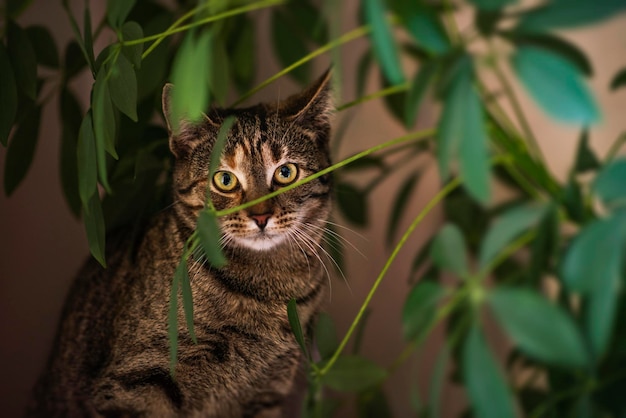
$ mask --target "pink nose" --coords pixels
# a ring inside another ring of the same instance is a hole
[[[271,214],[269,213],[266,213],[262,214],[258,214],[250,215],[250,218],[252,218],[260,229],[264,229],[266,227],[268,220],[271,216]]]

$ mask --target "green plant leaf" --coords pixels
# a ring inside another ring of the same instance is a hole
[[[93,126],[91,109],[84,117],[80,127],[77,147],[78,167],[78,179],[79,193],[83,208],[89,210],[89,202],[91,198],[97,190],[97,166],[96,145]]]
[[[394,0],[391,3],[398,18],[417,43],[432,54],[442,54],[450,50],[450,45],[444,29],[439,19],[439,14],[434,10],[421,3],[409,0]]]
[[[308,49],[304,40],[291,30],[292,24],[280,9],[273,9],[271,25],[272,33],[272,41],[276,55],[283,68],[287,67],[307,55]],[[307,63],[294,69],[290,74],[301,84],[307,84],[310,80],[310,64]]]
[[[348,220],[358,226],[363,227],[368,224],[367,199],[366,193],[352,184],[343,182],[338,184],[336,188],[336,201],[341,212],[346,218]]]
[[[387,376],[387,371],[371,361],[359,356],[340,356],[329,371],[321,377],[321,383],[337,391],[358,392],[373,387],[383,381]]]
[[[111,27],[116,28],[121,27],[131,10],[135,4],[136,0],[107,0],[107,19]]]
[[[431,246],[431,256],[436,265],[443,270],[451,272],[460,277],[462,277],[468,273],[468,267],[465,242],[461,231],[456,225],[447,223],[438,232]]]
[[[622,68],[613,78],[610,85],[610,90],[614,91],[621,87],[626,86],[626,68]]]
[[[36,100],[37,94],[37,62],[35,52],[27,33],[13,21],[9,20],[7,27],[7,49],[14,72],[13,73],[17,85],[26,96],[32,100]]]
[[[47,67],[56,69],[60,66],[59,57],[57,48],[54,40],[47,27],[39,25],[35,25],[24,29],[30,41],[38,63]]]
[[[367,49],[360,58],[357,66],[356,83],[356,96],[359,97],[363,96],[366,88],[367,78],[372,65],[373,59],[373,54],[371,49]]]
[[[178,281],[181,288],[183,307],[188,331],[193,342],[197,344],[197,340],[194,329],[194,315],[192,291],[188,271],[186,258],[183,256],[174,275],[178,275]]]
[[[6,0],[6,16],[14,19],[18,17],[32,4],[33,0]]]
[[[357,399],[357,414],[358,418],[392,418],[392,414],[390,406],[386,396],[382,388],[376,388],[359,393]]]
[[[80,215],[81,201],[79,192],[78,155],[77,151],[78,141],[82,119],[82,111],[77,99],[69,90],[65,88],[61,91],[60,98],[60,113],[62,124],[60,160],[60,171],[61,183],[66,201],[73,214],[78,217]]]
[[[293,297],[288,303],[287,308],[288,320],[293,333],[296,340],[306,358],[309,360],[311,359],[307,346],[306,342],[297,310],[296,300]]]
[[[84,50],[88,57],[90,63],[93,63],[94,73],[98,72],[98,66],[96,65],[96,61],[94,55],[93,42],[93,38],[91,22],[91,18],[89,4],[88,2],[85,4],[83,25],[84,31]]]
[[[83,220],[86,230],[89,247],[92,255],[103,267],[106,267],[105,252],[105,226],[100,199],[96,190],[89,199],[89,200],[83,212]]]
[[[518,24],[518,29],[528,32],[543,32],[547,30],[559,29],[577,27],[597,22],[613,16],[626,8],[626,4],[621,0],[602,0],[591,2],[583,0],[554,0],[542,6],[538,7],[523,14]]]
[[[433,373],[429,384],[428,409],[430,417],[438,417],[442,416],[440,410],[442,390],[444,386],[446,374],[450,358],[450,351],[447,345],[444,345],[437,356],[434,367]]]
[[[396,43],[394,40],[392,32],[386,17],[386,9],[384,0],[364,0],[363,5],[366,22],[371,26],[371,40],[374,52],[377,59],[387,80],[393,85],[402,84],[405,80],[400,63],[399,55]]]
[[[222,252],[219,242],[221,235],[217,219],[213,213],[204,209],[199,215],[196,229],[203,251],[211,265],[218,268],[226,265],[227,261]]]
[[[466,387],[475,416],[483,418],[516,418],[515,408],[512,396],[503,375],[477,326],[473,326],[470,330],[465,341],[462,354],[463,362],[463,375]]]
[[[20,123],[12,137],[8,147],[5,159],[4,176],[4,187],[6,195],[9,196],[14,192],[26,175],[32,162],[37,143],[39,133],[41,114],[41,107],[37,106],[32,108]]]
[[[219,38],[215,37],[212,50],[213,54],[211,61],[212,75],[211,79],[209,81],[213,95],[217,101],[222,106],[226,104],[230,82],[230,68],[229,59],[225,49],[224,44]]]
[[[520,350],[532,357],[552,365],[568,367],[583,367],[588,365],[589,359],[581,335],[574,322],[560,307],[551,303],[540,294],[527,289],[499,287],[490,294],[488,300],[497,320]]]
[[[555,205],[550,205],[549,209],[538,225],[537,230],[537,235],[531,244],[531,252],[530,261],[527,268],[527,278],[529,285],[539,287],[543,278],[544,272],[552,272],[554,261],[556,258],[560,243],[560,236],[559,231],[560,223],[557,209]]]
[[[488,10],[484,10],[478,9],[475,15],[474,23],[479,32],[485,37],[490,37],[498,29],[498,25],[502,18],[503,14],[502,9]]]
[[[513,56],[511,63],[519,79],[530,95],[544,111],[553,118],[563,122],[587,125],[596,122],[600,119],[600,112],[593,95],[589,89],[578,69],[567,60],[562,57],[542,48],[524,46],[519,48]]]
[[[138,71],[141,67],[144,44],[138,44],[137,45],[125,46],[123,47],[122,52],[134,67]],[[134,41],[135,40],[140,39],[144,36],[142,27],[137,22],[129,21],[122,26],[122,36],[124,42]]]
[[[64,69],[63,73],[64,81],[65,82],[78,74],[82,70],[87,66],[87,62],[80,46],[76,41],[70,41],[67,45],[65,50]]]
[[[517,237],[527,230],[537,225],[544,216],[548,207],[546,203],[535,203],[517,206],[508,210],[496,219],[492,224],[485,236],[480,249],[479,260],[479,264],[481,268],[485,268],[498,254],[503,249]]]
[[[106,72],[103,67],[99,72],[93,87],[92,102],[92,113],[94,133],[96,148],[95,147],[98,164],[98,177],[102,185],[108,193],[111,193],[111,188],[108,181],[107,162],[106,157],[107,152],[115,158],[118,158],[115,148],[116,122],[113,105],[111,100],[107,81],[106,80]]]
[[[404,304],[402,315],[403,334],[406,341],[423,339],[426,335],[425,332],[429,331],[430,324],[435,319],[436,309],[438,304],[445,295],[445,289],[437,282],[422,280],[411,290]]]
[[[575,173],[582,173],[591,170],[595,170],[599,168],[601,164],[595,154],[590,148],[588,138],[589,140],[588,130],[584,129],[581,134],[579,141],[578,146],[575,163],[573,169]]]
[[[626,158],[622,158],[611,162],[610,164],[602,168],[595,179],[592,186],[593,191],[603,202],[607,206],[611,208],[626,205]]]
[[[120,54],[111,69],[111,74],[108,80],[108,88],[110,92],[110,97],[112,102],[118,109],[132,120],[137,122],[137,80],[135,72],[132,65],[124,54]]]
[[[477,8],[481,10],[492,11],[499,10],[507,6],[512,4],[517,3],[517,0],[470,0],[470,2],[474,4]]]
[[[286,9],[293,21],[307,37],[318,45],[322,45],[328,43],[328,28],[323,16],[320,12],[319,8],[314,5],[310,0],[302,0],[292,4]]]
[[[322,360],[327,360],[332,356],[338,347],[339,343],[334,323],[330,315],[322,311],[318,316],[315,328],[315,342]]]
[[[256,56],[255,39],[255,23],[250,19],[246,17],[242,22],[238,30],[234,31],[236,35],[236,40],[232,50],[231,61],[232,59],[233,78],[240,91],[245,92],[251,88],[254,79],[255,71],[254,65]]]
[[[389,218],[389,224],[387,230],[387,234],[386,241],[388,246],[391,246],[400,220],[406,209],[413,191],[421,173],[416,172],[407,177],[403,184],[398,191],[393,205],[391,214]]]
[[[421,65],[415,75],[406,98],[406,102],[404,108],[404,121],[407,128],[413,127],[415,123],[420,106],[424,99],[432,80],[436,74],[439,67],[439,64],[435,61],[427,61]]]
[[[228,134],[232,126],[236,122],[236,117],[231,115],[226,117],[223,121],[218,132],[217,138],[213,147],[209,164],[209,171],[208,175],[210,180],[213,176],[213,175],[217,170],[219,166],[223,150],[225,146],[228,139]]]
[[[3,146],[7,145],[10,132],[16,117],[18,104],[16,84],[10,59],[4,44],[0,41],[0,107],[2,110],[0,113],[0,142]]]

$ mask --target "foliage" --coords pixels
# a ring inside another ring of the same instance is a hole
[[[600,158],[589,148],[587,133],[602,115],[587,81],[593,73],[592,64],[581,50],[554,31],[598,23],[626,8],[622,0],[554,0],[527,9],[514,0],[467,0],[473,10],[473,26],[460,32],[454,20],[459,1],[361,0],[360,27],[340,35],[334,1],[237,0],[176,2],[170,9],[155,1],[108,0],[105,19],[93,23],[87,0],[79,21],[66,0],[62,0],[75,37],[61,52],[45,26],[20,27],[19,16],[31,1],[7,1],[0,45],[0,143],[7,148],[4,175],[4,193],[11,195],[26,175],[38,141],[41,109],[57,99],[62,121],[61,174],[64,194],[71,212],[82,217],[93,256],[105,266],[105,231],[145,217],[167,204],[167,173],[171,164],[165,128],[159,121],[161,88],[168,79],[176,85],[172,112],[198,118],[209,104],[225,105],[233,89],[242,100],[287,73],[303,84],[312,78],[310,60],[328,52],[341,69],[340,55],[333,50],[357,38],[367,37],[370,44],[354,77],[360,97],[338,108],[339,112],[368,100],[383,98],[390,112],[409,133],[365,150],[288,188],[330,172],[336,175],[339,211],[356,226],[368,225],[368,195],[382,179],[425,152],[435,156],[444,186],[415,218],[394,248],[347,333],[339,340],[329,317],[322,316],[314,334],[321,358],[315,358],[309,349],[310,336],[301,329],[294,301],[286,307],[295,336],[308,360],[311,381],[304,416],[327,417],[338,407],[337,397],[326,397],[329,391],[356,393],[358,416],[393,416],[383,388],[384,381],[444,322],[447,335],[433,379],[429,403],[416,403],[415,416],[439,416],[439,394],[443,380],[462,384],[467,390],[470,414],[481,417],[540,416],[624,416],[626,407],[622,394],[626,379],[626,298],[623,291],[626,265],[626,160],[616,156],[626,137],[617,138],[608,155]],[[389,267],[415,227],[442,201],[447,221],[428,245],[415,255],[414,271],[426,273],[408,291],[401,321],[407,346],[392,366],[385,368],[358,354],[344,353],[349,340],[362,332],[369,305]],[[507,65],[528,94],[549,117],[581,128],[578,152],[566,183],[559,182],[550,174],[532,131],[501,66]],[[173,280],[170,317],[172,362],[176,362],[177,295],[180,290],[190,334],[193,339],[193,310],[186,260],[202,250],[215,265],[223,262],[216,236],[218,212],[208,202]],[[272,44],[284,70],[253,88],[255,61],[255,10],[270,9]],[[387,243],[395,241],[400,218],[407,216],[407,204],[420,179],[420,171],[412,171],[398,189],[388,224]],[[483,312],[489,311],[513,345],[505,363],[496,358],[485,334]],[[430,94],[443,107],[435,129],[412,131],[417,112]],[[70,82],[85,70],[94,78],[88,109],[82,109]],[[515,192],[516,198],[497,206],[492,206],[492,183],[499,182]],[[375,176],[369,187],[359,188],[347,180],[347,170],[372,172]],[[379,66],[382,76],[381,91],[364,93],[364,80],[370,70]],[[100,51],[94,51],[94,40],[112,32],[116,40]],[[618,90],[626,85],[626,67],[614,76],[610,89]],[[513,115],[505,113],[494,98],[499,94],[512,103]],[[494,72],[499,85],[489,87],[480,79],[485,72]],[[556,296],[543,292],[547,280],[560,284]],[[522,382],[515,377],[521,367],[536,377]],[[591,187],[583,186],[579,173],[591,173]],[[453,286],[440,281],[443,272],[457,278]],[[414,62],[417,70],[410,76],[402,62]],[[388,162],[391,154],[405,155],[400,164]],[[445,364],[454,362],[458,372],[448,376]]]

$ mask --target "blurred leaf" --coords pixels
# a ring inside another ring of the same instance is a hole
[[[470,2],[474,4],[478,9],[490,11],[499,10],[507,6],[512,4],[517,3],[517,0],[470,0]]]
[[[32,4],[33,0],[6,0],[6,16],[14,19],[21,15],[28,7]]]
[[[492,35],[495,31],[501,19],[503,14],[501,9],[489,10],[479,9],[475,15],[475,26],[483,36],[487,37]]]
[[[288,320],[293,333],[297,342],[306,358],[309,360],[311,359],[307,346],[306,342],[297,310],[296,300],[292,298],[288,303],[287,308]]]
[[[404,121],[407,128],[413,127],[415,123],[420,107],[433,78],[436,74],[439,67],[438,62],[434,61],[427,61],[421,65],[415,75],[406,98],[406,102],[404,108]]]
[[[574,168],[574,173],[582,173],[586,171],[599,169],[600,165],[600,162],[593,151],[590,149],[588,141],[589,137],[587,129],[584,129],[580,136]]]
[[[583,193],[581,189],[581,186],[573,176],[570,176],[568,183],[563,187],[561,199],[565,210],[566,210],[569,217],[574,221],[578,223],[583,223],[587,217],[587,213]]]
[[[534,284],[539,286],[542,278],[542,272],[551,272],[552,260],[556,255],[560,242],[559,227],[560,225],[558,213],[556,206],[550,205],[549,209],[540,222],[537,228],[537,235],[531,244],[531,252],[530,261],[527,267],[527,278],[526,282],[532,286]]]
[[[614,77],[611,82],[610,87],[611,90],[613,91],[626,85],[626,68],[622,68]]]
[[[14,133],[9,144],[5,158],[4,177],[4,185],[5,193],[8,197],[14,192],[26,175],[32,162],[37,143],[39,133],[41,114],[41,107],[37,106],[28,111],[28,113],[19,124]]]
[[[514,402],[509,388],[482,335],[477,326],[473,326],[466,338],[463,349],[463,374],[466,387],[475,416],[482,418],[501,418],[516,417]]]
[[[0,113],[0,143],[6,147],[9,135],[17,113],[18,102],[16,84],[9,56],[2,42],[0,42],[0,107],[2,110]]]
[[[233,75],[234,80],[240,91],[244,92],[250,89],[254,80],[255,70],[255,60],[257,48],[255,46],[255,22],[245,16],[244,19],[239,27],[233,31],[236,35],[236,39],[235,43],[230,50],[231,52]]]
[[[219,166],[223,150],[228,139],[228,134],[232,126],[236,122],[236,117],[232,115],[225,117],[222,123],[218,132],[217,138],[213,146],[213,147],[209,164],[209,179],[213,178],[213,175],[217,170]]]
[[[447,345],[443,345],[443,346],[436,358],[433,373],[429,383],[429,392],[428,403],[429,417],[441,417],[440,407],[442,390],[444,386],[446,373],[450,358],[450,351]]]
[[[142,44],[136,44],[138,45],[125,46],[122,50],[122,52],[134,67],[137,70],[141,68],[142,56],[144,45]],[[143,37],[143,29],[137,22],[129,21],[122,26],[122,36],[124,42],[134,41]]]
[[[358,418],[391,418],[392,416],[390,405],[384,392],[381,388],[376,388],[359,393],[357,400],[357,414]]]
[[[80,216],[81,201],[78,186],[78,157],[77,150],[78,144],[78,140],[82,119],[82,111],[77,99],[68,89],[62,89],[60,97],[60,109],[62,125],[60,159],[60,172],[61,182],[66,201],[72,212],[76,216]]]
[[[92,112],[95,141],[96,141],[96,155],[98,163],[98,177],[102,185],[109,194],[111,190],[108,180],[106,153],[107,152],[115,158],[119,158],[116,152],[115,147],[116,122],[113,105],[111,101],[108,84],[106,80],[106,71],[103,67],[98,73],[93,87],[92,100]]]
[[[78,168],[78,176],[79,194],[83,207],[88,211],[90,198],[97,192],[97,166],[96,145],[93,127],[91,110],[85,116],[81,124],[79,134],[77,148]]]
[[[85,4],[83,25],[84,31],[84,47],[90,63],[95,63],[94,51],[93,46],[93,38],[92,31],[90,10],[88,1]],[[98,71],[99,66],[94,66],[94,74]]]
[[[402,315],[403,335],[406,340],[419,340],[426,336],[426,334],[432,322],[435,318],[437,306],[445,295],[445,290],[438,282],[423,280],[414,286],[407,297],[403,308]]]
[[[364,95],[366,87],[367,77],[373,61],[373,55],[371,49],[367,49],[363,54],[359,60],[357,68],[356,81],[356,96],[360,97]]]
[[[35,52],[27,33],[23,30],[13,21],[9,20],[7,27],[7,49],[16,83],[27,97],[36,101],[37,93],[37,62]]]
[[[443,270],[451,272],[460,277],[464,276],[468,273],[467,252],[463,236],[461,230],[455,225],[447,222],[439,231],[433,241],[431,248],[431,256],[434,262]]]
[[[518,29],[528,32],[542,32],[548,30],[577,27],[597,22],[613,16],[626,8],[626,3],[621,0],[600,0],[592,2],[581,0],[554,0],[544,5],[523,14],[518,24]]]
[[[322,384],[326,385],[331,388],[338,391],[359,392],[375,386],[384,380],[387,376],[386,370],[367,359],[357,356],[340,356],[332,367],[321,379]]]
[[[422,3],[410,0],[394,0],[391,2],[398,18],[417,43],[432,54],[442,54],[446,52],[451,48],[443,26],[440,21],[439,14],[433,9],[426,6]]]
[[[107,19],[111,27],[116,28],[121,27],[134,5],[137,0],[107,0]]]
[[[368,309],[366,309],[363,314],[360,321],[357,325],[354,335],[355,335],[352,349],[352,353],[355,355],[359,353],[361,348],[365,331],[370,315],[371,311]]]
[[[544,216],[549,206],[544,203],[534,203],[517,206],[510,209],[498,217],[492,224],[484,238],[480,251],[479,262],[481,268],[485,268],[498,254],[502,250],[511,242],[525,231],[537,225]]]
[[[289,20],[293,22],[298,30],[300,36],[304,36],[319,45],[327,44],[328,40],[328,31],[326,23],[318,7],[308,0],[301,0],[292,4],[284,9],[289,15]]]
[[[46,27],[39,25],[35,25],[24,29],[30,41],[32,46],[38,63],[45,66],[56,69],[59,67],[59,57],[57,48],[53,38]]]
[[[88,242],[91,254],[102,266],[106,268],[105,253],[105,227],[101,204],[97,191],[94,191],[89,200],[83,212],[83,220],[86,230]]]
[[[70,41],[67,46],[65,52],[65,59],[63,77],[64,75],[64,81],[66,82],[77,74],[87,66],[87,62],[78,43],[75,41]]]
[[[595,179],[592,185],[593,192],[602,200],[605,205],[611,208],[626,205],[626,158],[621,158],[613,161],[608,165],[602,168]]]
[[[272,41],[277,57],[283,68],[287,67],[294,63],[308,54],[308,49],[304,40],[290,29],[292,24],[284,14],[278,9],[273,9],[271,25],[272,33]],[[290,73],[300,84],[307,84],[310,80],[310,64],[307,63],[294,69]]]
[[[337,183],[336,192],[336,198],[338,206],[342,214],[351,222],[358,226],[363,227],[368,224],[367,197],[366,193],[350,183]]]
[[[212,75],[211,79],[209,81],[213,94],[218,103],[222,106],[226,104],[230,80],[230,66],[228,56],[224,47],[224,43],[216,37],[214,37],[212,50],[213,54],[211,61]]]
[[[110,92],[110,96],[113,103],[118,109],[132,120],[137,122],[137,80],[135,72],[132,65],[123,53],[118,56],[111,70],[111,75],[108,81],[108,88]]]
[[[197,344],[197,340],[194,329],[194,318],[193,302],[192,291],[187,266],[187,259],[182,258],[177,269],[181,270],[179,281],[181,289],[183,305],[188,331],[193,342]],[[176,275],[178,272],[175,272]]]
[[[387,168],[382,158],[374,155],[370,155],[359,159],[348,165],[342,168],[343,172],[374,169],[383,170]]]
[[[371,26],[371,40],[374,52],[377,59],[387,80],[393,85],[401,84],[405,82],[400,62],[396,43],[386,17],[387,14],[384,0],[364,0],[363,4],[366,22]]]
[[[138,88],[138,101],[140,101],[149,95],[154,95],[156,90],[161,98],[161,90],[166,80],[171,59],[167,43],[161,43],[148,55],[142,61],[141,68],[135,67],[137,76]],[[171,23],[171,16],[168,14],[162,14],[150,21],[144,28],[145,34],[159,33],[166,30]]]
[[[406,179],[402,186],[398,191],[392,208],[392,212],[389,219],[389,224],[387,230],[387,237],[386,241],[388,246],[391,246],[400,221],[407,208],[408,203],[410,202],[410,198],[421,173],[415,172]]]
[[[320,354],[322,360],[326,360],[331,357],[339,346],[335,326],[330,315],[322,311],[318,316],[315,328],[315,342]]]
[[[514,55],[511,63],[519,79],[531,96],[544,111],[555,119],[565,122],[587,125],[599,121],[600,113],[592,93],[589,89],[578,69],[567,60],[562,57],[542,48],[527,46],[521,46]]]
[[[200,241],[200,243],[209,263],[213,266],[218,268],[226,265],[227,261],[222,252],[220,245],[221,232],[219,228],[217,219],[213,213],[204,209],[200,214],[198,218],[196,230]]]
[[[490,295],[488,300],[497,320],[517,346],[524,352],[532,357],[553,365],[568,367],[585,367],[588,363],[588,356],[581,335],[574,322],[561,308],[551,303],[541,294],[525,289],[498,287]]]

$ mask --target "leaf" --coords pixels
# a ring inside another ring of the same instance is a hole
[[[302,0],[289,5],[292,6],[284,9],[290,14],[290,18],[302,33],[309,39],[319,45],[327,44],[328,40],[328,29],[323,16],[318,8],[308,0]]]
[[[223,150],[225,146],[228,139],[228,134],[231,130],[232,126],[236,121],[236,117],[232,115],[226,117],[223,121],[221,125],[216,139],[211,152],[211,156],[209,164],[209,178],[210,180],[219,167],[220,162]]]
[[[60,97],[60,110],[62,126],[60,158],[60,171],[61,183],[66,201],[72,212],[77,218],[80,214],[81,202],[79,191],[78,156],[77,151],[79,134],[82,120],[82,111],[77,99],[68,89],[62,89]]]
[[[18,102],[17,95],[16,82],[14,77],[13,70],[8,53],[2,42],[0,42],[0,107],[3,111],[0,111],[0,143],[6,147],[9,135],[17,113]]]
[[[371,67],[373,60],[373,54],[370,48],[363,53],[363,54],[359,60],[357,68],[356,81],[356,96],[359,97],[363,96],[366,88],[367,76]]]
[[[290,29],[292,25],[287,18],[279,9],[275,9],[272,14],[271,28],[272,30],[272,42],[274,46],[274,50],[282,67],[287,67],[307,55],[308,49],[304,40]],[[296,68],[290,73],[299,83],[304,84],[310,81],[310,65],[307,63]]]
[[[229,88],[230,78],[230,67],[228,57],[223,42],[217,38],[214,38],[212,50],[213,54],[211,62],[212,76],[209,82],[211,89],[215,98],[220,105],[225,105],[226,103]]]
[[[387,80],[393,85],[404,83],[404,77],[400,63],[398,50],[392,34],[391,29],[386,18],[386,12],[384,0],[364,0],[363,4],[366,22],[371,26],[371,40],[374,52],[377,59]]]
[[[218,268],[226,265],[227,261],[222,252],[219,242],[221,236],[221,232],[219,228],[217,219],[213,213],[207,210],[202,210],[199,215],[196,229],[203,251],[211,265]]]
[[[7,27],[7,50],[10,57],[14,77],[17,84],[23,93],[32,100],[36,100],[37,94],[37,62],[34,50],[30,40],[25,31],[20,28],[14,21],[9,20]]]
[[[8,197],[14,192],[26,175],[32,162],[38,139],[39,133],[41,114],[41,107],[37,106],[30,110],[26,117],[22,121],[15,131],[12,137],[8,147],[5,159],[4,176],[4,185],[5,193]]]
[[[394,202],[392,212],[389,218],[389,225],[387,229],[387,245],[391,246],[395,234],[400,220],[405,211],[410,200],[411,194],[414,189],[420,174],[419,172],[415,172],[407,178],[400,189],[399,189]]]
[[[296,300],[293,297],[288,303],[287,308],[288,320],[293,333],[296,340],[306,358],[309,360],[311,359],[308,349],[297,310]]]
[[[406,98],[406,102],[404,108],[404,120],[406,128],[412,127],[415,123],[420,106],[433,79],[437,72],[439,65],[436,61],[427,61],[421,65],[415,75]]]
[[[517,0],[470,0],[470,2],[474,4],[478,9],[490,11],[499,10],[507,6],[512,4],[517,3]]]
[[[90,12],[89,3],[85,3],[83,27],[84,27],[84,51],[88,58],[89,62],[94,64],[92,67],[95,74],[99,67],[95,65],[94,49],[93,48],[93,39],[91,23],[91,17]]]
[[[494,10],[478,10],[475,15],[474,24],[482,36],[488,37],[494,34],[498,28],[498,25],[502,19],[503,13],[502,9],[498,9]]]
[[[183,256],[175,272],[175,276],[178,276],[178,282],[181,288],[182,294],[183,308],[185,315],[188,331],[193,342],[197,344],[197,340],[194,329],[194,320],[193,299],[187,265],[187,259]]]
[[[108,88],[110,92],[110,97],[113,103],[118,109],[132,120],[137,122],[137,80],[135,72],[132,65],[124,54],[120,54],[118,57],[111,70],[111,75],[108,81]]]
[[[359,393],[357,400],[357,412],[358,418],[391,418],[392,416],[390,405],[382,388],[376,388],[374,389]]]
[[[537,230],[537,235],[531,245],[531,252],[530,261],[527,268],[527,277],[528,283],[532,286],[533,284],[539,287],[543,276],[543,272],[552,272],[553,265],[553,261],[556,257],[560,242],[560,236],[559,231],[560,223],[557,209],[555,205],[550,205],[549,209],[538,225]]]
[[[359,356],[343,356],[338,358],[331,369],[320,379],[323,384],[337,391],[358,392],[375,386],[387,377],[387,371],[369,360]]]
[[[420,3],[409,0],[394,0],[392,4],[396,13],[402,24],[407,30],[418,44],[432,54],[443,54],[450,50],[450,45],[444,29],[439,19],[439,15],[432,9]]]
[[[90,110],[85,116],[81,124],[79,134],[77,147],[78,171],[78,182],[80,199],[85,210],[89,210],[89,202],[92,197],[97,191],[97,165],[96,146],[92,120],[92,114]]]
[[[547,30],[559,29],[577,27],[597,22],[613,16],[626,8],[626,4],[621,0],[602,0],[591,2],[583,0],[554,0],[541,7],[536,8],[523,14],[518,24],[518,29],[528,32],[543,32]]]
[[[589,137],[588,129],[584,129],[582,132],[579,140],[576,158],[574,166],[574,173],[582,173],[591,170],[595,170],[599,168],[601,164],[594,152],[590,149],[588,141]]]
[[[611,90],[614,91],[621,87],[626,86],[626,68],[622,68],[614,77],[611,82],[610,87]]]
[[[339,183],[336,188],[336,197],[338,206],[343,215],[351,222],[358,226],[364,227],[368,224],[367,203],[367,195],[355,186],[349,183]]]
[[[415,340],[420,340],[426,336],[426,332],[430,331],[430,325],[435,318],[437,305],[445,295],[445,289],[437,282],[423,280],[413,287],[407,298],[403,306],[402,317],[403,335],[406,341]]]
[[[255,40],[255,23],[250,19],[246,17],[239,29],[234,31],[237,37],[231,56],[234,81],[242,93],[250,89],[254,80],[255,68],[254,64],[256,55]]]
[[[92,102],[92,113],[94,133],[96,144],[95,150],[98,163],[98,177],[102,185],[109,194],[111,190],[108,179],[106,153],[107,152],[115,158],[119,158],[116,152],[115,147],[116,121],[113,107],[106,78],[105,70],[104,68],[99,71],[93,87]]]
[[[121,27],[134,5],[137,0],[107,0],[107,19],[111,27],[116,28]]]
[[[510,391],[500,369],[496,363],[478,328],[474,325],[470,330],[465,341],[462,354],[463,358],[463,373],[465,384],[475,416],[483,418],[501,418],[516,417],[514,402]]]
[[[86,230],[88,242],[91,254],[102,266],[106,268],[105,253],[105,226],[100,199],[96,190],[89,199],[89,200],[83,212],[83,220]]]
[[[595,179],[592,185],[592,190],[602,201],[605,205],[611,208],[626,205],[626,159],[622,158],[611,162],[608,166],[603,167]]]
[[[469,272],[468,267],[465,242],[461,231],[456,225],[447,223],[438,232],[431,246],[431,257],[438,267],[444,270],[451,272],[460,277],[464,276]]]
[[[65,52],[64,69],[63,73],[64,81],[65,82],[78,74],[82,70],[87,66],[87,62],[78,43],[75,41],[70,41],[67,46]]]
[[[32,4],[33,0],[6,0],[6,16],[14,19],[18,17]]]
[[[520,81],[531,96],[546,113],[555,119],[567,123],[573,123],[587,125],[596,122],[600,119],[600,111],[592,94],[578,69],[567,60],[545,49],[527,46],[519,47],[513,56],[511,63]]]
[[[35,54],[37,63],[55,69],[59,68],[59,57],[57,48],[53,38],[46,27],[39,25],[34,25],[25,29],[26,34],[29,38]]]
[[[551,303],[538,293],[525,289],[499,287],[490,294],[488,300],[497,320],[520,350],[532,357],[552,365],[568,367],[583,367],[587,365],[589,360],[580,333],[572,319],[559,307]]]
[[[126,46],[122,49],[122,52],[134,67],[137,70],[141,68],[142,56],[144,45],[142,44]],[[137,22],[129,21],[122,26],[122,37],[124,42],[134,41],[143,37],[143,29]]]
[[[437,356],[434,367],[433,374],[430,380],[429,389],[429,407],[430,417],[438,417],[442,416],[440,410],[441,398],[442,390],[444,386],[445,376],[450,358],[450,352],[446,344],[444,345]]]
[[[517,237],[527,230],[538,224],[545,214],[549,205],[543,204],[527,204],[513,207],[498,217],[492,224],[485,236],[480,249],[479,260],[479,264],[481,268],[485,268],[498,254],[502,250]]]
[[[332,356],[338,347],[339,343],[334,323],[330,315],[322,311],[318,316],[315,328],[315,342],[322,360],[327,360]]]

